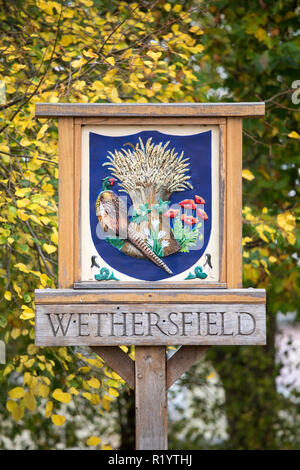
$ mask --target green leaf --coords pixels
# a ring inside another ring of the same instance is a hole
[[[0,315],[0,327],[5,328],[7,325],[7,319],[2,315]]]
[[[121,250],[123,247],[125,243],[125,240],[118,238],[112,238],[108,237],[107,236],[106,241],[119,250]]]
[[[176,217],[174,220],[173,229],[173,233],[175,238],[181,246],[180,252],[189,253],[189,248],[195,245],[199,236],[199,239],[201,239],[199,235],[200,228],[202,224],[198,223],[194,228],[183,227],[180,217]]]
[[[151,211],[151,208],[150,210],[147,202],[146,204],[140,205],[140,209],[138,211],[134,210],[133,211],[131,221],[136,223],[139,224],[143,221],[148,221],[148,215]]]
[[[170,201],[163,201],[160,197],[159,202],[159,203],[153,206],[153,209],[159,214],[166,212],[168,210]]]

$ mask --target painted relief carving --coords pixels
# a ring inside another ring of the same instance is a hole
[[[121,279],[158,280],[176,278],[182,274],[181,280],[188,279],[189,269],[196,270],[199,259],[203,256],[211,236],[212,224],[212,132],[208,131],[189,135],[173,135],[153,130],[118,136],[110,136],[89,132],[89,180],[90,226],[94,249],[90,251],[90,258],[98,255],[103,266],[115,273],[114,278]],[[89,280],[102,280],[102,276],[94,270]],[[208,274],[204,272],[202,276],[193,276],[199,280],[208,278]],[[205,263],[203,258],[201,266]]]

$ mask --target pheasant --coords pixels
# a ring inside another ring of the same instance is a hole
[[[164,270],[169,274],[173,274],[169,267],[159,258],[147,244],[128,224],[127,209],[122,201],[111,189],[116,179],[107,177],[103,179],[102,190],[98,196],[96,202],[96,215],[103,230],[108,233],[118,237],[119,235],[124,239],[126,239],[151,261]]]

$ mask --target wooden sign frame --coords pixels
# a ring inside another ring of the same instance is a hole
[[[51,306],[60,306],[59,312],[77,312],[79,323],[81,314],[96,306],[106,305],[127,307],[152,305],[163,309],[169,306],[180,311],[187,306],[194,311],[196,306],[222,305],[222,312],[226,312],[226,305],[247,305],[258,312],[262,323],[258,335],[252,340],[228,340],[226,344],[265,344],[265,290],[242,289],[242,118],[263,116],[265,111],[264,102],[255,103],[139,104],[56,104],[40,103],[36,105],[36,116],[40,118],[56,117],[59,122],[59,290],[46,290],[36,291],[37,325],[36,345],[74,344],[62,338],[47,342],[47,338],[41,339],[43,324],[39,319],[42,314],[51,314]],[[155,282],[121,282],[103,281],[95,287],[95,283],[80,282],[80,243],[78,225],[81,203],[82,128],[88,125],[129,125],[218,125],[220,138],[220,194],[223,202],[220,213],[220,243],[221,248],[219,281],[215,283]],[[192,344],[185,339],[179,343],[184,344],[167,362],[166,355],[166,345],[175,343],[158,339],[152,342],[138,341],[126,344],[136,344],[135,361],[131,360],[118,346],[127,342],[114,341],[89,341],[75,344],[89,344],[131,387],[135,388],[136,398],[136,449],[167,449],[167,390],[181,374],[205,353],[209,344],[220,344],[216,342],[192,340]],[[235,315],[234,309],[230,309],[230,315]],[[244,309],[237,307],[237,314]]]
[[[220,214],[221,222],[221,229],[222,251],[220,271],[220,282],[210,287],[235,288],[242,288],[242,249],[241,245],[242,235],[241,209],[242,203],[242,117],[260,116],[264,114],[264,103],[251,103],[225,104],[166,104],[162,105],[122,104],[36,104],[36,117],[58,117],[59,123],[59,274],[59,286],[63,288],[70,288],[80,281],[80,244],[78,226],[78,221],[80,217],[80,183],[81,161],[81,146],[82,126],[102,124],[110,126],[121,124],[135,125],[142,124],[168,125],[172,124],[189,125],[197,124],[208,125],[217,124],[220,130],[220,154],[221,158],[220,173],[220,186],[224,203],[224,214]],[[102,282],[101,288],[111,287]],[[201,286],[205,286],[206,282],[201,282]],[[166,288],[170,287],[166,281]]]

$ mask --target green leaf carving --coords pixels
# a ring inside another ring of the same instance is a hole
[[[121,250],[123,247],[125,243],[125,240],[121,239],[116,237],[116,238],[107,237],[106,240],[106,241],[119,250]]]
[[[144,204],[140,205],[140,209],[138,211],[134,210],[133,211],[131,221],[135,222],[135,223],[139,224],[143,221],[148,221],[148,215],[151,211],[151,208],[150,210],[147,202],[146,204]]]
[[[173,233],[175,238],[181,246],[180,252],[189,253],[189,248],[195,245],[198,239],[200,240],[202,237],[202,235],[199,235],[200,228],[202,224],[200,221],[193,229],[183,226],[180,217],[176,217],[174,220],[173,229]]]

